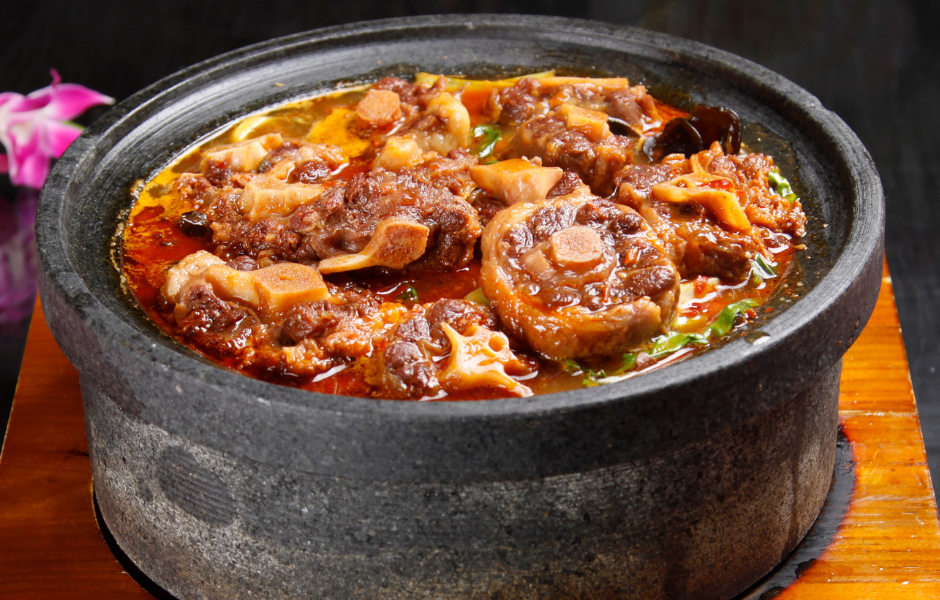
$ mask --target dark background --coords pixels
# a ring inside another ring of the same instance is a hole
[[[850,125],[872,153],[882,177],[887,199],[887,252],[934,481],[940,479],[940,325],[935,306],[940,299],[940,196],[940,31],[940,2],[865,0],[792,0],[779,2],[746,0],[532,0],[528,1],[466,0],[304,1],[256,0],[249,2],[226,0],[144,2],[110,1],[0,0],[0,91],[26,92],[49,85],[49,69],[55,67],[66,82],[80,83],[120,100],[174,71],[220,53],[277,36],[352,21],[421,14],[488,12],[537,13],[599,20],[647,28],[695,40],[741,55],[780,73],[807,89]],[[20,362],[28,318],[0,325],[0,424],[5,423]],[[30,200],[8,187],[0,186],[0,209]],[[0,219],[9,218],[10,210],[0,210]],[[101,113],[92,110],[84,122]]]

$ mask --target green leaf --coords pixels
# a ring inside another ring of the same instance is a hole
[[[610,374],[612,376],[620,376],[632,370],[636,367],[638,356],[636,353],[623,354],[623,364]]]
[[[775,168],[768,172],[768,181],[771,188],[779,195],[791,203],[795,202],[798,198],[794,192],[788,180],[784,177],[783,177],[778,169]]]
[[[689,344],[708,344],[708,337],[698,334],[690,333],[674,332],[674,333],[658,337],[653,340],[653,345],[647,352],[651,358],[658,359],[682,349]]]
[[[691,344],[707,346],[712,338],[720,338],[729,333],[733,327],[738,315],[752,308],[759,306],[760,302],[754,299],[745,299],[729,305],[724,308],[702,334],[675,332],[654,338],[646,351],[652,359],[658,359],[676,352]],[[609,374],[602,370],[594,370],[583,367],[570,358],[562,362],[566,370],[576,375],[579,371],[585,375],[582,384],[589,387],[614,383],[627,379],[636,366],[638,358],[638,353],[623,354],[623,364]]]
[[[710,324],[706,330],[706,335],[708,339],[713,338],[719,338],[728,334],[733,327],[738,315],[750,309],[759,306],[759,301],[752,299],[746,299],[728,305],[720,312],[714,321]]]
[[[406,290],[404,291],[398,296],[398,300],[404,302],[412,302],[417,301],[418,297],[418,293],[415,287],[409,284]]]
[[[755,275],[762,280],[771,279],[775,278],[777,275],[776,267],[777,265],[768,261],[763,255],[759,254],[755,258],[750,260],[752,267],[752,275]]]
[[[583,372],[583,370],[579,364],[575,360],[571,359],[565,359],[561,362],[567,372],[574,374],[577,374]]]
[[[481,159],[485,158],[491,155],[496,145],[502,136],[502,132],[494,125],[481,125],[473,127],[471,131],[474,142],[472,151]]]

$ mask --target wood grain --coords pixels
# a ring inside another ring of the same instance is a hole
[[[844,359],[839,414],[856,462],[856,486],[838,532],[826,550],[789,587],[766,592],[761,599],[802,600],[883,600],[940,598],[940,527],[888,270],[872,320]],[[37,304],[6,440],[0,459],[0,599],[115,599],[152,598],[125,572],[109,550],[95,522],[91,490],[91,478],[77,373],[56,347]]]
[[[866,328],[844,357],[840,393],[840,422],[851,444],[856,466],[856,484],[849,507],[837,534],[827,550],[802,575],[797,581],[778,596],[778,600],[853,599],[940,599],[940,525],[903,343],[894,300],[892,283],[886,264],[878,304]]]
[[[42,315],[41,306],[37,303],[27,341],[19,382],[0,460],[0,599],[116,599],[152,597],[125,573],[106,545],[94,517],[91,477],[78,374],[56,345]]]

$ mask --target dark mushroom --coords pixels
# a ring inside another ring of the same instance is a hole
[[[699,104],[695,109],[689,121],[701,136],[704,147],[709,147],[714,142],[719,142],[726,154],[736,154],[740,151],[741,135],[740,119],[733,110],[722,107],[711,107]]]
[[[190,237],[199,238],[208,236],[210,232],[207,215],[200,211],[190,211],[181,215],[179,222],[180,228],[184,234]]]
[[[643,144],[643,151],[650,159],[657,162],[667,155],[680,153],[688,157],[709,147],[713,142],[719,142],[726,154],[736,154],[740,151],[741,135],[740,119],[737,114],[730,109],[722,107],[711,107],[699,104],[694,110],[690,118],[676,118],[668,122],[660,133],[646,139]]]
[[[643,146],[643,152],[652,160],[658,162],[666,155],[680,153],[687,157],[703,150],[704,146],[702,136],[689,120],[682,118],[675,118],[668,122],[660,133],[645,139]]]

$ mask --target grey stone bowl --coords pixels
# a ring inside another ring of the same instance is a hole
[[[795,84],[752,63],[699,44],[641,30],[573,20],[498,15],[433,17],[372,22],[290,36],[225,55],[182,71],[124,101],[86,131],[58,162],[43,192],[37,225],[43,308],[56,340],[80,372],[95,488],[104,520],[122,549],[152,579],[180,598],[461,599],[597,598],[728,599],[760,578],[792,550],[818,515],[831,479],[837,427],[837,395],[842,356],[866,323],[880,287],[884,199],[876,171],[863,146],[843,122]],[[134,184],[156,173],[183,149],[232,120],[266,106],[356,82],[417,71],[498,75],[541,70],[548,66],[584,74],[619,74],[646,83],[656,95],[688,108],[698,102],[732,107],[745,122],[745,143],[775,155],[807,205],[811,226],[798,267],[750,329],[710,352],[624,383],[526,399],[441,403],[395,402],[315,394],[257,381],[215,366],[171,340],[150,323],[121,287],[115,231],[131,203]]]

